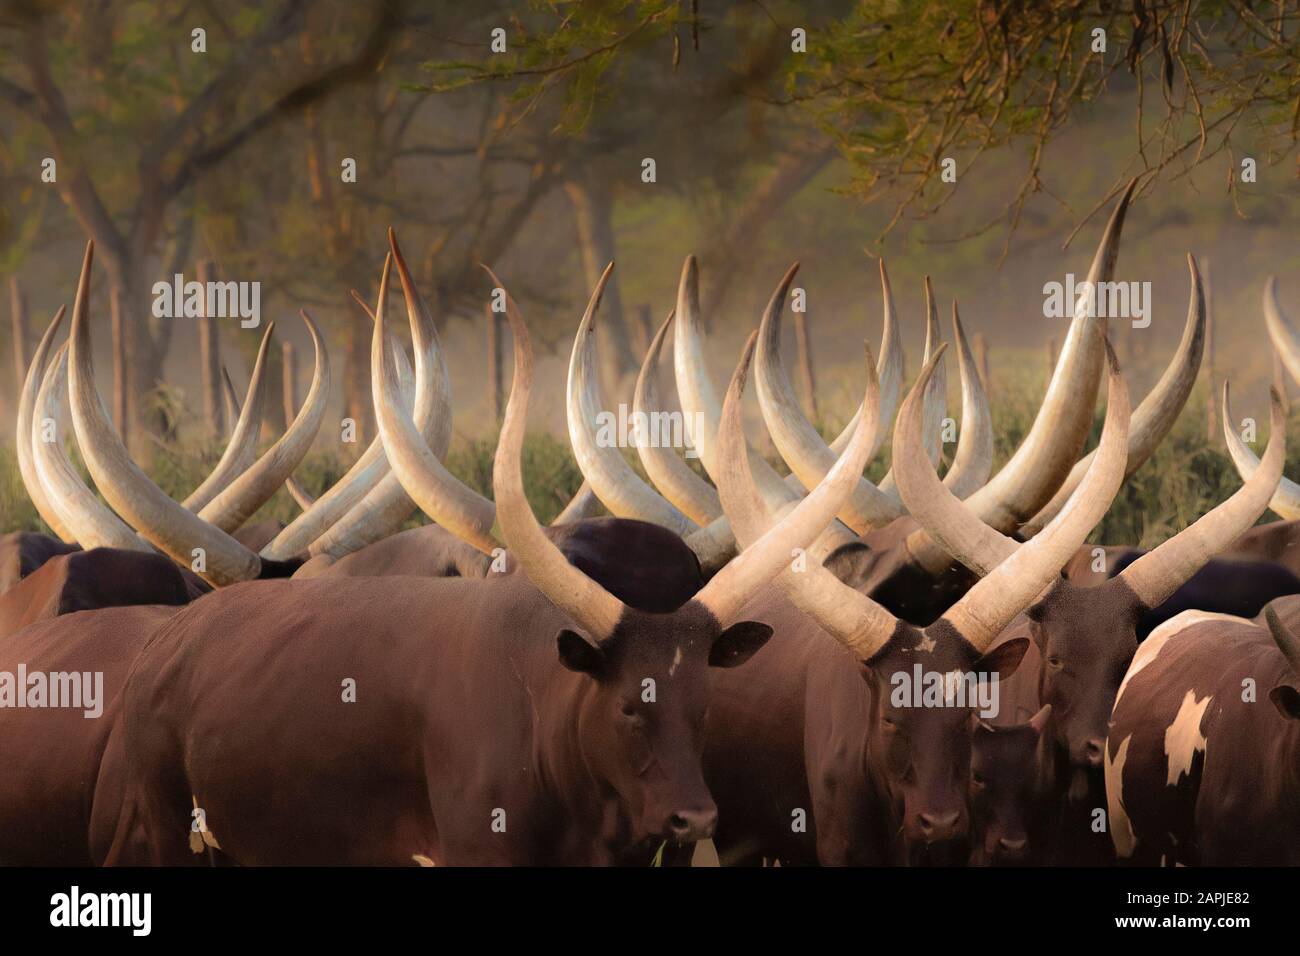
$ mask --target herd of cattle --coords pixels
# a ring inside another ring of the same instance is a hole
[[[794,268],[782,279],[721,398],[705,367],[695,259],[686,260],[674,313],[656,333],[636,384],[634,410],[656,421],[658,360],[671,334],[677,395],[708,482],[669,448],[637,443],[648,482],[597,431],[596,323],[604,276],[578,328],[567,381],[568,434],[587,483],[550,528],[539,525],[525,497],[520,466],[534,362],[524,318],[507,295],[515,365],[488,501],[443,467],[452,432],[449,378],[432,317],[392,233],[373,318],[372,377],[379,435],[348,472],[286,527],[244,524],[296,469],[320,427],[330,387],[329,357],[309,316],[316,370],[303,407],[274,446],[258,457],[269,327],[224,456],[189,499],[174,502],[128,456],[99,399],[90,352],[92,246],[86,249],[67,342],[55,350],[62,309],[37,347],[20,397],[18,459],[29,496],[56,537],[13,532],[0,548],[0,863],[13,865],[232,864],[684,864],[714,851],[724,864],[1300,864],[1300,533],[1290,520],[1255,526],[1264,511],[1300,518],[1300,488],[1284,479],[1285,416],[1274,392],[1267,452],[1257,458],[1225,421],[1225,440],[1244,482],[1229,499],[1151,552],[1085,544],[1122,484],[1151,454],[1181,412],[1201,367],[1206,309],[1193,258],[1186,329],[1163,377],[1134,409],[1097,308],[1081,297],[1035,424],[996,476],[986,393],[954,305],[951,337],[962,388],[961,431],[942,479],[946,385],[936,306],[927,281],[924,368],[906,396],[897,315],[882,264],[884,333],[877,361],[867,348],[863,402],[842,435],[828,444],[801,412],[780,359],[781,319]],[[746,444],[740,404],[751,373],[767,431],[791,474],[783,476]],[[1088,274],[1094,286],[1113,276],[1132,186],[1113,211]],[[1263,308],[1272,343],[1300,378],[1300,334],[1286,322],[1270,281]],[[394,268],[407,306],[412,356],[392,329],[386,301]],[[892,425],[892,470],[874,485],[862,476]],[[58,427],[66,413],[97,493],[71,464]],[[1107,409],[1098,448],[1081,458],[1103,385]],[[399,532],[417,508],[434,523]]]

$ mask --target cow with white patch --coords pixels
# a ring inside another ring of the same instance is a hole
[[[1300,622],[1300,599],[1292,597],[1270,604],[1256,621],[1192,611],[1179,615],[1153,633],[1137,652],[1117,697],[1106,753],[1105,774],[1112,837],[1120,862],[1138,865],[1300,865],[1300,639],[1293,628]]]

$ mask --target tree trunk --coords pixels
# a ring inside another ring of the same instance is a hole
[[[794,312],[794,322],[803,409],[807,418],[814,423],[818,421],[813,364],[805,312]]]
[[[488,377],[488,399],[490,412],[494,423],[500,423],[503,413],[502,371],[503,363],[500,322],[498,315],[489,303],[485,306],[486,320],[486,334]]]
[[[374,433],[373,408],[371,393],[369,370],[372,327],[367,317],[357,315],[354,310],[349,310],[346,319],[344,373],[344,397],[346,416],[356,423],[357,449],[364,449]]]
[[[652,318],[651,306],[647,304],[641,304],[636,308],[635,313],[636,318],[635,325],[637,354],[643,359],[649,348],[656,330]]]
[[[110,316],[113,363],[113,388],[112,411],[114,423],[124,444],[129,443],[130,431],[128,399],[128,360],[121,296],[119,289],[111,289],[110,294]]]
[[[218,440],[223,433],[223,405],[221,393],[221,373],[220,344],[216,317],[206,315],[206,296],[204,315],[198,319],[200,370],[205,437],[211,440]],[[206,290],[208,282],[214,279],[214,269],[211,260],[203,260],[198,265],[197,278]]]
[[[612,221],[613,195],[610,189],[593,181],[571,181],[565,184],[565,190],[574,209],[587,288],[593,290],[607,265],[616,259],[616,247]],[[616,389],[624,377],[640,367],[634,353],[623,309],[617,272],[607,284],[601,305],[600,327],[606,334],[603,358],[606,386]]]

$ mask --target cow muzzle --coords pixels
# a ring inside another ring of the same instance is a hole
[[[709,804],[688,808],[679,808],[669,815],[663,827],[663,833],[666,838],[677,844],[685,844],[697,842],[712,837],[716,827],[718,814],[716,806]]]

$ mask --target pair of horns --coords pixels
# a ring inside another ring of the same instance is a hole
[[[811,487],[832,466],[837,454],[833,445],[828,446],[804,416],[780,360],[780,320],[785,292],[794,275],[791,269],[769,303],[761,323],[755,361],[757,392],[764,420],[782,457],[804,485]],[[987,399],[954,302],[953,325],[959,352],[963,402],[962,430],[953,463],[944,481],[962,498],[983,484],[991,470],[993,445],[992,425]],[[861,478],[841,519],[861,535],[902,515],[905,511],[891,470],[878,487]],[[939,365],[926,390],[925,447],[933,462],[939,461],[946,395],[946,380]],[[883,346],[895,352],[888,367],[901,367],[901,354],[893,328],[896,321],[888,277],[882,260],[880,265],[886,322]],[[925,281],[927,328],[924,361],[928,361],[938,344],[938,322],[929,277]],[[882,384],[882,409],[876,441],[877,445],[889,427],[897,397],[898,383],[896,378],[889,390]],[[894,398],[886,407],[886,392]]]
[[[1099,451],[1079,488],[1043,533],[1009,558],[954,605],[933,628],[944,622],[960,634],[978,651],[987,650],[1005,626],[1051,582],[1106,509],[1122,478],[1130,411],[1127,390],[1113,355],[1108,351],[1109,380],[1107,414]],[[879,652],[901,625],[893,615],[870,598],[839,581],[824,568],[810,563],[806,571],[786,573],[780,581],[790,599],[865,662]],[[723,471],[719,490],[725,507],[742,540],[763,526],[769,516],[763,514],[743,457],[728,456],[734,463]],[[932,464],[919,448],[913,426],[920,426],[923,396],[943,353],[940,348],[931,358],[903,408],[894,442],[896,456],[900,450],[899,430],[906,434],[916,459],[924,462],[941,494],[961,504],[938,479]],[[746,362],[742,362],[729,390],[723,429],[726,451],[741,443],[739,406]],[[898,470],[899,487],[908,506],[906,471]]]
[[[600,642],[613,635],[625,611],[624,604],[568,562],[540,528],[524,494],[520,461],[529,396],[533,378],[533,358],[527,330],[516,306],[507,293],[507,312],[514,337],[514,377],[494,464],[494,492],[498,507],[497,519],[506,542],[533,584]],[[806,548],[832,519],[865,466],[875,422],[864,416],[839,462],[822,483],[777,524],[718,572],[692,600],[707,609],[720,624],[727,626],[756,591],[778,574],[790,559],[792,550]]]
[[[393,395],[408,416],[414,415],[413,427],[439,458],[445,456],[451,438],[451,404],[450,379],[430,308],[413,280],[393,229],[388,232],[390,251],[385,260],[376,307],[372,313],[357,295],[356,299],[375,324],[394,369]],[[308,549],[312,555],[326,553],[337,558],[393,533],[417,506],[392,472],[381,433],[343,477],[261,551],[264,557],[283,559]],[[411,393],[411,367],[402,348],[385,323],[391,268],[395,263],[403,291],[415,354],[414,399]]]
[[[1002,532],[1009,534],[1044,508],[1075,466],[1091,427],[1093,404],[1104,364],[1104,338],[1107,321],[1083,299],[1075,304],[1073,319],[1045,397],[1028,435],[1002,469],[966,501],[985,523]],[[1113,278],[1123,223],[1138,180],[1131,180],[1108,221],[1086,278],[1093,288]],[[947,566],[951,558],[924,532],[908,543],[916,561],[923,567],[936,570]]]
[[[1026,574],[1024,556],[1065,514],[1067,509],[1085,493],[1086,476],[1057,514],[1029,544],[1021,544],[985,524],[975,512],[940,485],[932,466],[916,448],[921,419],[915,389],[900,413],[894,441],[894,457],[904,502],[925,531],[961,563],[985,577],[949,612],[949,616],[983,590],[994,599],[1012,604],[1016,574]],[[1273,395],[1271,440],[1262,464],[1237,493],[1187,528],[1128,566],[1118,577],[1148,608],[1162,603],[1212,557],[1253,524],[1261,514],[1279,480],[1285,455],[1284,421],[1279,397]],[[1091,524],[1055,566],[1040,551],[1041,569],[1056,573],[1091,531]],[[1088,506],[1089,513],[1095,513],[1094,524],[1102,518],[1118,488],[1117,484],[1103,501],[1099,497]],[[1128,473],[1131,443],[1127,434],[1120,448],[1121,465],[1120,480]],[[1108,347],[1112,390],[1107,412],[1116,401],[1116,378],[1123,385]],[[1086,475],[1091,475],[1107,448],[1105,433],[1102,442],[1091,457]],[[970,613],[985,614],[978,602],[972,602]]]
[[[89,290],[94,247],[91,241],[86,249],[74,307],[68,354],[69,392],[73,423],[86,465],[104,497],[116,512],[147,540],[184,566],[193,563],[196,549],[203,549],[205,569],[201,573],[209,582],[219,586],[257,577],[260,572],[260,558],[229,536],[228,532],[238,527],[276,491],[305,455],[322,420],[329,386],[329,363],[322,339],[311,317],[301,313],[315,344],[316,368],[304,407],[284,435],[260,458],[196,514],[171,499],[132,461],[110,421],[95,384],[89,325]]]

